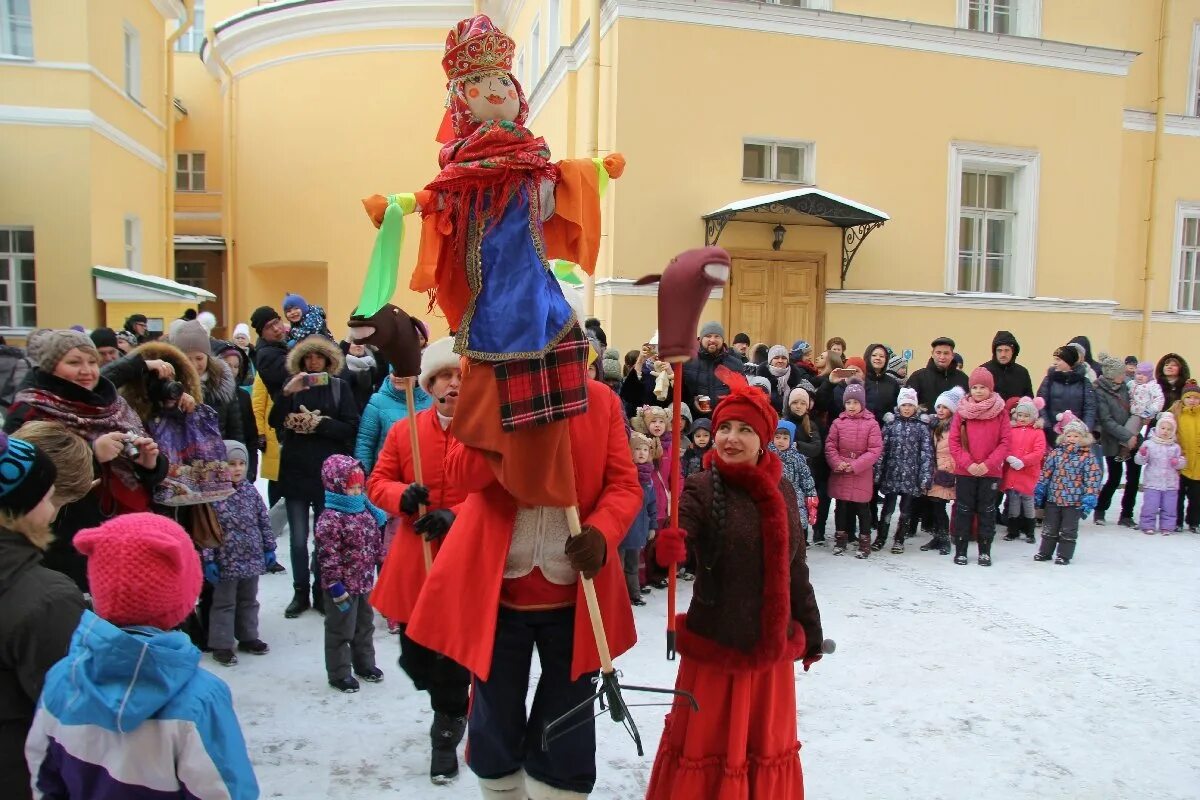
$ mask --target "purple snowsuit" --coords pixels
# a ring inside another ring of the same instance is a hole
[[[1179,445],[1174,442],[1164,442],[1152,435],[1142,445],[1135,456],[1135,462],[1145,467],[1142,474],[1143,498],[1138,527],[1144,532],[1151,532],[1157,529],[1164,532],[1173,532],[1177,525],[1177,509],[1180,478],[1179,473],[1186,465],[1186,460]]]

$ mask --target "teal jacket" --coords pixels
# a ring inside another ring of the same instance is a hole
[[[388,433],[394,424],[407,416],[406,391],[395,389],[389,377],[371,398],[362,415],[359,426],[354,454],[368,473],[372,470],[386,439]],[[433,398],[418,386],[415,390],[413,397],[415,409],[418,413],[432,406]]]

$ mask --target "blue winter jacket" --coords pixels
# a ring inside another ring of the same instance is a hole
[[[368,473],[372,470],[392,425],[407,416],[406,391],[395,389],[390,378],[386,378],[381,386],[371,398],[363,412],[359,425],[354,455],[361,462]],[[433,398],[417,385],[413,397],[415,409],[418,413],[433,406]]]
[[[639,482],[642,488],[643,500],[642,506],[632,523],[628,532],[619,545],[618,550],[642,549],[647,545],[649,537],[649,531],[656,527],[658,518],[656,495],[651,477],[653,468],[652,464],[638,464]]]
[[[67,655],[49,671],[25,749],[37,796],[57,800],[162,800],[166,798],[251,800],[259,797],[259,789],[226,683],[198,666],[201,654],[185,634],[144,627],[120,629],[89,611],[84,612]]]

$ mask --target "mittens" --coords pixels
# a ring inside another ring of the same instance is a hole
[[[573,569],[580,573],[586,578],[594,578],[605,564],[607,557],[607,542],[602,533],[594,527],[589,525],[584,525],[580,534],[569,537],[566,542],[564,548],[565,553]]]
[[[1084,516],[1091,514],[1095,509],[1097,505],[1098,499],[1095,495],[1085,495],[1081,502],[1081,510]]]
[[[220,583],[221,579],[219,566],[214,562],[204,562],[203,569],[205,580],[210,583],[215,585]]]
[[[1039,481],[1036,485],[1034,493],[1034,503],[1036,508],[1044,508],[1047,489],[1047,484],[1043,481]]]
[[[427,487],[421,484],[415,482],[408,485],[402,494],[400,501],[400,509],[402,513],[410,516],[417,513],[420,505],[428,503],[429,499],[429,491]]]
[[[264,567],[268,570],[277,563],[277,556],[275,550],[269,550],[264,553]]]
[[[340,581],[329,587],[328,591],[333,602],[339,611],[343,613],[349,612],[350,604],[350,598],[346,589]]]
[[[655,549],[655,557],[659,566],[666,568],[678,563],[685,562],[687,558],[687,552],[685,540],[686,533],[683,529],[666,527],[658,531]]]
[[[820,501],[820,497],[805,497],[805,503],[807,511],[808,523],[810,527],[815,526],[817,519]]]
[[[1013,469],[1018,471],[1024,469],[1025,463],[1016,456],[1010,455],[1005,459],[1007,464]]]

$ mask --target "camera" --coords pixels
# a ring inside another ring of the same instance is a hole
[[[172,379],[164,379],[152,372],[148,372],[145,377],[145,382],[148,398],[155,406],[163,406],[169,403],[176,403],[184,393],[184,387],[182,383]]]
[[[136,460],[140,454],[140,448],[135,444],[137,437],[133,432],[126,432],[123,436],[122,454],[127,458],[131,460]]]

